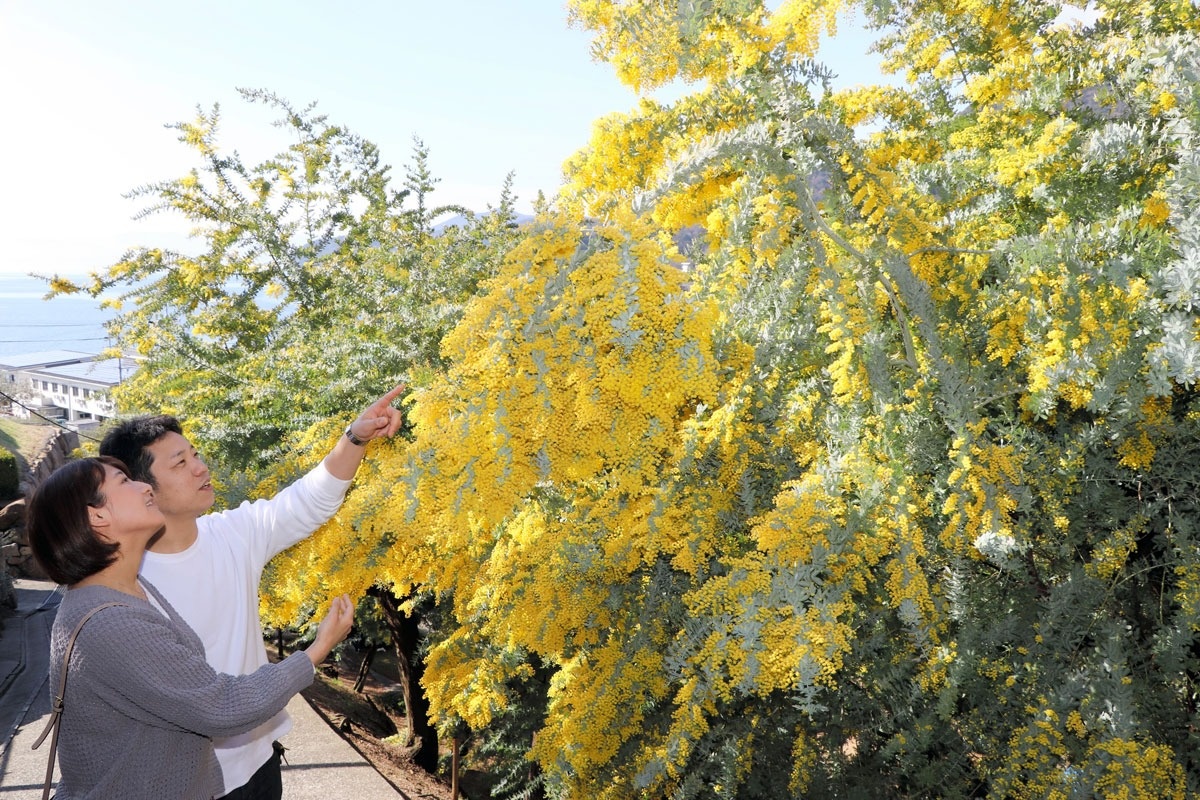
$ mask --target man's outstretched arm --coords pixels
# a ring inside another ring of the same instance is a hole
[[[349,480],[353,478],[364,456],[367,442],[377,438],[393,436],[400,428],[403,422],[403,413],[390,405],[405,389],[405,384],[399,384],[365,409],[347,428],[347,435],[343,435],[324,460],[325,467],[333,477],[343,480]]]

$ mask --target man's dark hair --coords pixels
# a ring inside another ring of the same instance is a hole
[[[118,459],[128,466],[130,476],[135,480],[145,482],[158,488],[150,470],[153,459],[147,448],[168,433],[183,434],[182,427],[175,417],[168,415],[144,415],[122,420],[106,432],[99,448],[99,454]]]
[[[103,538],[93,530],[87,509],[104,507],[106,500],[101,490],[106,474],[105,465],[110,465],[129,475],[127,467],[117,459],[102,456],[72,461],[57,469],[33,491],[27,506],[27,531],[34,556],[50,578],[60,584],[71,585],[100,571],[115,562],[119,544]]]

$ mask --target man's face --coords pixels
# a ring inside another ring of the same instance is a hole
[[[152,457],[150,472],[155,481],[154,498],[159,509],[168,517],[185,517],[198,518],[211,508],[215,499],[207,466],[190,442],[179,433],[169,432],[146,448]]]

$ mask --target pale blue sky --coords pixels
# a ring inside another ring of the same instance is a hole
[[[558,187],[562,161],[587,142],[592,121],[605,114],[630,109],[637,98],[617,81],[608,65],[591,61],[586,33],[567,27],[565,5],[554,0],[316,1],[211,0],[189,4],[176,0],[0,0],[0,149],[6,163],[0,197],[0,272],[78,274],[107,266],[133,245],[183,246],[183,224],[165,215],[133,222],[140,205],[121,196],[138,185],[183,175],[193,162],[165,124],[194,117],[196,107],[221,102],[226,142],[253,161],[282,149],[267,109],[242,103],[235,88],[266,88],[300,106],[317,100],[319,111],[377,144],[399,179],[416,135],[429,146],[431,170],[441,181],[433,201],[482,208],[495,202],[505,175],[513,170],[519,210],[528,210],[539,188],[551,196]],[[849,24],[847,33],[822,51],[844,85],[877,80],[876,59],[866,54],[867,37]]]

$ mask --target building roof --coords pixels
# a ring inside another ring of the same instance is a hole
[[[37,352],[0,356],[0,369],[6,369],[12,371],[23,369],[31,369],[90,361],[96,358],[98,354],[68,350],[49,350]]]
[[[111,358],[108,359],[67,364],[30,370],[40,376],[56,378],[69,381],[93,383],[105,386],[116,386],[133,374],[138,367],[137,361],[129,358]]]

